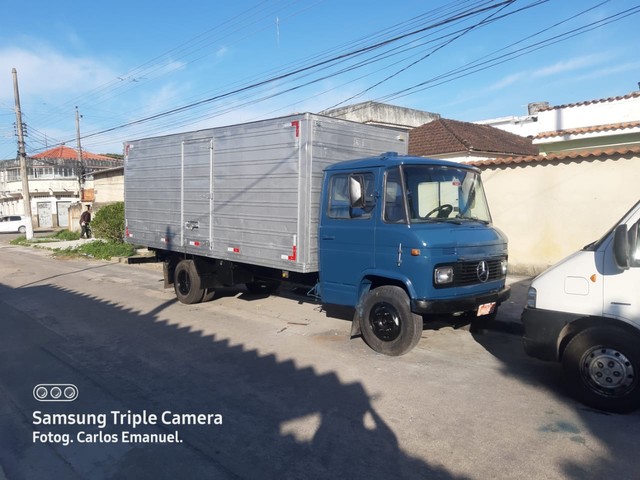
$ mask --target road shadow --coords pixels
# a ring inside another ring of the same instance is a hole
[[[313,368],[297,366],[295,362],[230,343],[229,339],[169,323],[162,313],[176,301],[170,300],[145,313],[49,285],[13,289],[0,284],[0,401],[0,462],[7,478],[150,478],[371,479],[462,479],[441,467],[410,456],[399,447],[395,433],[373,407],[370,396],[360,382],[343,383],[334,372],[318,373]],[[222,425],[138,425],[117,425],[111,412],[160,415],[166,411],[191,414],[221,414]],[[106,414],[106,425],[35,425],[34,411],[50,414]],[[38,402],[33,393],[35,385],[51,383],[75,384],[79,397],[71,402]],[[120,436],[124,430],[159,435],[177,432],[182,443],[131,444],[104,440],[111,435]],[[23,303],[35,298],[48,300],[51,314],[26,314],[11,307],[6,298]],[[76,441],[67,445],[43,443],[32,440],[33,431],[69,434]],[[81,431],[98,440],[82,444],[76,435]]]
[[[566,406],[578,416],[578,422],[573,414],[569,419],[559,412],[545,411],[545,420],[540,424],[539,431],[548,436],[550,442],[559,442],[565,440],[588,448],[583,431],[588,430],[589,435],[597,438],[611,453],[607,456],[592,455],[589,463],[581,464],[568,457],[562,465],[564,472],[563,478],[577,480],[607,478],[629,478],[629,472],[636,470],[635,438],[640,438],[640,411],[625,415],[610,414],[584,406],[573,398],[565,381],[561,365],[555,362],[544,362],[530,357],[525,354],[522,344],[522,325],[513,321],[514,315],[522,312],[526,302],[526,292],[532,279],[524,279],[511,285],[516,294],[507,310],[499,312],[494,322],[471,330],[474,340],[488,352],[501,362],[501,374],[517,378],[521,383],[541,389]]]

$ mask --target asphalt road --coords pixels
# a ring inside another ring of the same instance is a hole
[[[427,324],[417,348],[401,358],[389,358],[374,353],[359,339],[349,340],[349,311],[329,310],[292,293],[263,298],[238,290],[224,290],[211,302],[190,307],[176,302],[171,290],[162,290],[162,274],[157,265],[132,265],[86,260],[56,260],[47,250],[7,246],[5,235],[0,240],[0,478],[289,478],[564,479],[639,478],[636,453],[640,430],[640,413],[613,416],[585,408],[567,396],[559,366],[526,358],[518,336],[489,330],[480,335],[442,322]],[[43,384],[74,385],[77,389],[72,402],[39,402],[34,387]],[[500,312],[503,321],[516,324],[519,307],[515,301]]]

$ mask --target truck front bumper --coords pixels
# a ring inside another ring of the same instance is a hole
[[[480,305],[494,302],[498,305],[508,299],[511,293],[510,285],[493,292],[456,298],[440,299],[433,300],[419,299],[413,301],[412,312],[423,315],[434,314],[449,314],[477,310]]]
[[[560,335],[565,326],[573,321],[577,318],[575,314],[548,310],[525,307],[521,316],[521,320],[524,328],[523,343],[524,349],[528,355],[542,360],[551,361],[555,361],[559,360],[559,345]]]

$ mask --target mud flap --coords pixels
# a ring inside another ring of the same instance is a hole
[[[360,324],[361,312],[361,305],[358,305],[355,310],[353,316],[350,337],[350,339],[361,336],[362,335],[361,330]]]

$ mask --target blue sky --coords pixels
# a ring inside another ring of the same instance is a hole
[[[27,127],[27,153],[36,153],[63,141],[75,147],[75,106],[81,111],[82,148],[95,153],[121,153],[124,140],[268,118],[371,100],[439,113],[444,117],[468,121],[525,114],[527,103],[539,101],[561,104],[627,94],[640,88],[640,3],[626,0],[433,0],[429,1],[325,0],[259,0],[174,2],[164,0],[91,2],[32,0],[20,15],[4,20],[0,33],[0,159],[15,158],[17,144],[14,129],[15,118],[12,69],[17,68],[23,117]]]

